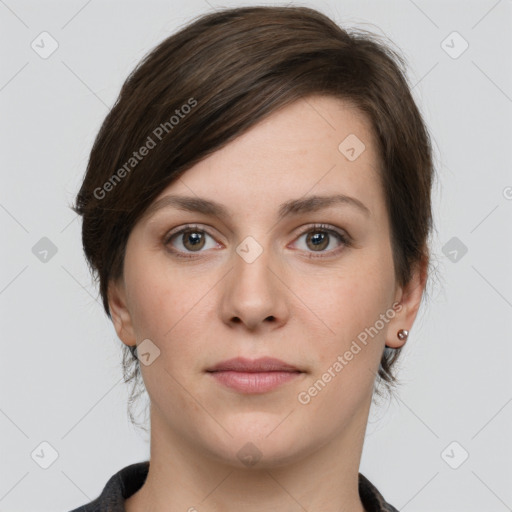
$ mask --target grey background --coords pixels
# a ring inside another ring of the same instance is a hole
[[[78,0],[54,2],[0,0],[0,49],[1,162],[0,219],[3,238],[0,272],[0,302],[2,327],[0,427],[1,437],[0,511],[66,511],[96,498],[111,475],[126,465],[149,458],[148,438],[129,424],[126,413],[127,386],[123,384],[120,365],[121,345],[103,311],[82,254],[79,218],[69,209],[82,177],[94,137],[128,74],[148,50],[197,15],[222,6],[249,5],[254,3],[189,0],[185,2]],[[433,192],[437,231],[432,241],[433,256],[439,277],[432,285],[428,307],[423,306],[405,349],[400,374],[403,384],[396,398],[372,409],[360,469],[400,511],[512,511],[512,445],[510,437],[512,415],[511,338],[512,302],[511,243],[512,191],[511,155],[512,71],[511,61],[512,7],[511,0],[453,1],[400,0],[391,2],[321,1],[296,3],[318,8],[345,27],[358,26],[387,35],[408,59],[413,92],[433,136],[439,180]],[[42,46],[40,34],[45,30],[59,43],[56,51],[44,60],[30,45]],[[464,42],[451,33],[456,30],[470,46],[457,58]],[[59,456],[46,470],[40,466],[50,462],[53,449]]]

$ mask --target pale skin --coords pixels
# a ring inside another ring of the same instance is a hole
[[[398,329],[412,329],[426,282],[426,262],[416,266],[411,281],[402,288],[397,282],[392,258],[389,220],[378,175],[378,154],[369,123],[359,110],[339,99],[314,95],[284,107],[184,173],[161,193],[157,200],[172,194],[213,200],[232,212],[227,219],[167,206],[139,220],[128,239],[122,279],[109,285],[109,303],[116,332],[124,344],[131,346],[149,338],[161,352],[151,365],[140,367],[151,402],[151,436],[150,469],[145,484],[125,504],[127,512],[257,511],[364,512],[357,488],[359,467],[375,378],[385,345],[398,348],[406,342],[397,338]],[[299,367],[305,373],[269,392],[250,395],[237,392],[214,381],[205,369],[239,355],[250,359],[272,356]],[[298,401],[299,393],[311,387],[363,331],[398,303],[402,308],[307,405]],[[347,202],[278,219],[279,206],[285,201],[344,193],[364,204],[368,212]],[[364,142],[366,149],[352,162],[337,147],[351,133]],[[237,253],[236,248],[250,235],[263,251],[250,264]],[[246,466],[236,454],[249,442],[257,448],[260,458],[254,466]],[[205,240],[199,247],[187,242],[191,233],[165,237],[192,223],[192,232]],[[323,235],[326,242],[318,248],[307,237]],[[326,229],[340,232],[351,241],[347,245]]]

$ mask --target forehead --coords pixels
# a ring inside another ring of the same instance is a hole
[[[179,179],[172,183],[156,198],[154,203],[170,193],[210,198],[220,202],[237,203],[240,208],[264,208],[272,204],[282,204],[285,199],[321,194],[328,195],[339,193],[353,196],[369,206],[382,199],[379,182],[379,163],[372,128],[365,115],[351,103],[328,96],[310,96],[299,100],[276,111],[222,148],[207,157],[182,174]]]

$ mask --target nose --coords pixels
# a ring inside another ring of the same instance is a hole
[[[285,284],[286,280],[280,271],[278,262],[270,256],[270,249],[264,249],[262,253],[253,261],[245,256],[243,252],[233,254],[232,262],[233,267],[226,277],[223,292],[221,304],[221,313],[223,321],[231,327],[243,326],[249,330],[272,330],[280,327],[286,323],[289,315],[289,293]]]

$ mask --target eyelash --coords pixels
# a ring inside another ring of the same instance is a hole
[[[298,235],[297,239],[311,232],[320,231],[326,232],[327,234],[336,236],[343,246],[330,251],[321,251],[318,255],[313,252],[309,252],[308,259],[325,258],[324,254],[331,256],[337,255],[343,248],[351,246],[351,239],[347,235],[328,225],[322,224],[314,224],[303,231]],[[208,231],[195,224],[191,224],[185,226],[178,231],[167,234],[164,238],[164,245],[168,247],[172,239],[188,231],[204,233],[213,238],[214,238]],[[189,259],[197,257],[194,253],[188,253],[191,255],[184,255],[182,252],[175,249],[169,249],[174,255],[180,258]]]

